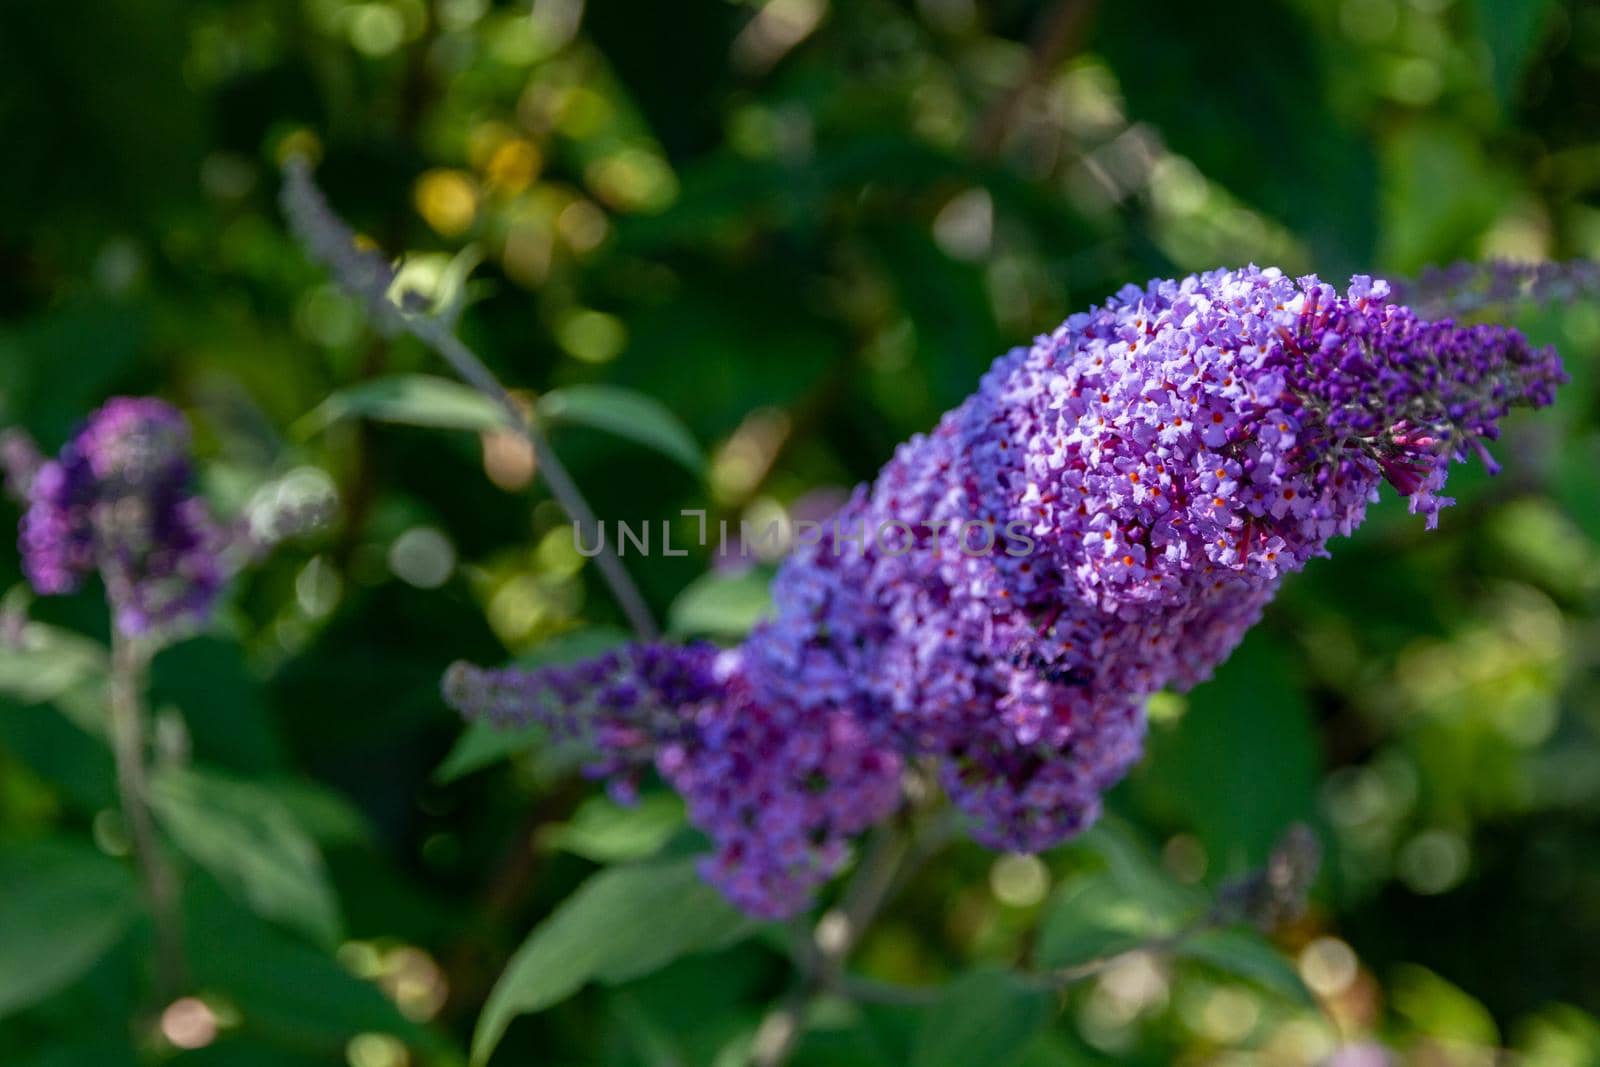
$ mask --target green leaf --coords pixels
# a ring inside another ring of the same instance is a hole
[[[806,1014],[804,1029],[789,1061],[792,1067],[895,1067],[906,1063],[906,1052],[895,1055],[874,1025],[874,1020],[861,1005],[846,1000],[822,998],[814,1002]]]
[[[672,459],[697,476],[703,475],[706,465],[704,453],[690,432],[670,409],[648,395],[622,387],[593,384],[572,386],[552,391],[540,397],[537,408],[539,418],[553,424],[581,425],[607,432],[632,441]]]
[[[1204,894],[1197,889],[1179,884],[1167,873],[1149,847],[1132,827],[1109,813],[1076,840],[1074,847],[1089,852],[1100,860],[1122,893],[1135,899],[1154,914],[1172,922],[1193,914],[1208,905]]]
[[[1050,969],[1072,966],[1128,951],[1156,938],[1168,936],[1205,909],[1207,902],[1202,892],[1179,884],[1168,875],[1133,830],[1111,815],[1105,817],[1076,841],[1072,847],[1099,860],[1105,867],[1070,878],[1054,893],[1042,916],[1034,957],[1040,967]]]
[[[437,783],[446,784],[532,748],[544,738],[544,731],[536,726],[516,728],[500,728],[482,720],[468,724],[432,777]]]
[[[1209,856],[1209,869],[1219,877],[1261,866],[1289,823],[1314,820],[1320,757],[1310,711],[1293,659],[1265,633],[1253,633],[1213,677],[1190,695],[1188,708],[1174,733],[1156,738],[1150,763],[1153,777],[1166,785],[1178,809],[1175,814],[1189,822]]]
[[[1050,995],[1011,971],[1000,969],[979,969],[961,976],[947,985],[938,1003],[928,1009],[913,1046],[912,1067],[1000,1067],[1017,1062],[1050,1017]]]
[[[1369,139],[1329,106],[1336,96],[1326,76],[1332,65],[1318,46],[1318,29],[1296,3],[1254,4],[1249,19],[1218,20],[1209,7],[1180,0],[1148,0],[1140,4],[1101,5],[1093,22],[1094,50],[1111,63],[1130,118],[1155,126],[1164,145],[1193,162],[1206,178],[1274,219],[1294,225],[1319,268],[1337,275],[1372,261],[1372,243],[1377,234],[1377,171]],[[1219,55],[1249,55],[1250,62],[1218,63]]]
[[[1401,964],[1394,969],[1389,985],[1394,1012],[1411,1025],[1414,1032],[1449,1041],[1490,1048],[1500,1045],[1500,1036],[1493,1014],[1474,996],[1431,971],[1416,964]]]
[[[0,853],[0,1017],[35,1003],[64,988],[88,971],[124,934],[139,908],[135,883],[127,867],[86,845],[62,839],[47,839],[7,845]]]
[[[1315,1007],[1315,999],[1300,978],[1295,968],[1283,954],[1258,934],[1243,929],[1204,931],[1184,940],[1178,947],[1177,954],[1185,958],[1202,961],[1236,977],[1243,979],[1301,1006]]]
[[[432,777],[442,785],[532,748],[543,738],[544,732],[536,726],[506,729],[480,721],[467,726]],[[518,660],[518,665],[530,667],[546,664],[570,663],[597,655],[628,640],[626,632],[613,627],[593,627],[551,639]]]
[[[262,691],[261,682],[246,663],[244,648],[236,641],[202,635],[164,649],[155,657],[150,670],[150,706],[159,708],[170,702],[182,712],[194,760],[255,776],[266,776],[281,771],[286,760]]]
[[[1131,950],[1155,937],[1170,933],[1173,925],[1169,917],[1152,910],[1146,900],[1127,892],[1110,874],[1097,873],[1078,877],[1062,886],[1049,904],[1040,927],[1035,953],[1038,966],[1049,970],[1081,964]]]
[[[700,635],[728,638],[741,638],[761,619],[771,611],[770,575],[766,570],[757,568],[731,577],[709,572],[688,585],[674,601],[669,612],[669,630],[679,636]]]
[[[501,429],[506,426],[506,415],[496,403],[467,385],[442,377],[418,374],[386,377],[336,391],[296,426],[297,436],[309,437],[344,419],[360,418],[425,427],[474,431]]]
[[[1503,110],[1508,110],[1514,103],[1529,61],[1549,24],[1550,0],[1476,0],[1475,7],[1480,34],[1487,48],[1490,60],[1489,71],[1495,95]]]
[[[100,644],[62,629],[31,621],[26,625],[20,645],[0,641],[0,695],[25,704],[50,701],[87,682],[96,681],[104,676],[107,665],[106,651]]]
[[[271,779],[262,783],[291,817],[293,822],[321,847],[359,846],[370,844],[372,837],[366,817],[340,793],[331,788],[309,780],[291,779]]]
[[[0,700],[0,744],[10,756],[16,757],[42,778],[58,787],[63,799],[80,812],[91,814],[116,804],[115,775],[113,759],[103,736],[88,731],[75,720],[49,705],[9,706]]]
[[[544,1009],[568,997],[591,980],[613,985],[647,974],[681,956],[728,945],[747,932],[752,924],[698,877],[693,858],[611,868],[591,877],[531,932],[500,977],[477,1023],[472,1052],[473,1063],[485,1063],[514,1017]]]
[[[599,863],[625,862],[644,859],[658,852],[684,824],[684,805],[674,793],[659,792],[645,795],[632,807],[620,806],[603,795],[584,801],[569,822],[550,827],[542,836],[542,840],[551,847],[567,851]]]
[[[917,350],[931,380],[929,390],[937,408],[952,407],[967,395],[988,365],[993,353],[1005,347],[996,324],[983,269],[975,264],[956,261],[939,248],[924,226],[907,225],[875,228],[869,235],[899,293],[900,301],[915,329]]]
[[[1593,542],[1600,543],[1600,495],[1593,492],[1594,472],[1600,469],[1600,434],[1589,434],[1571,440],[1563,446],[1555,459],[1553,477],[1553,491],[1566,513]]]
[[[338,904],[316,845],[296,823],[288,808],[269,788],[257,783],[190,769],[164,768],[152,779],[150,797],[153,810],[176,845],[257,914],[298,930],[325,947],[337,943],[341,930]]]
[[[220,991],[236,1002],[252,1030],[302,1045],[322,1046],[327,1051],[339,1050],[350,1037],[363,1032],[389,1033],[416,1044],[433,1041],[426,1030],[407,1019],[377,985],[351,973],[331,956],[245,911],[208,878],[195,878],[187,885],[184,900],[190,964],[198,989]]]

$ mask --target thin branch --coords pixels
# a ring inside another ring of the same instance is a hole
[[[973,154],[981,158],[991,158],[997,155],[1029,96],[1079,45],[1097,0],[1059,0],[1041,18],[1029,47],[1028,64],[1021,78],[997,97],[980,117],[975,125],[971,141]]]
[[[533,449],[536,465],[553,497],[582,534],[597,530],[598,522],[585,497],[536,424],[527,417],[508,392],[470,348],[432,318],[406,314],[407,330],[443,357],[464,381],[499,404],[509,427],[521,434]],[[609,543],[599,537],[602,549],[595,557],[600,571],[640,640],[652,640],[660,633],[644,598]]]
[[[1187,924],[1173,932],[1114,953],[1027,977],[1030,985],[1043,991],[1060,991],[1106,972],[1121,961],[1138,954],[1171,955],[1200,933],[1246,921],[1264,930],[1297,917],[1305,908],[1306,896],[1320,863],[1320,847],[1313,833],[1302,824],[1293,824],[1276,845],[1263,867],[1222,885],[1210,906]],[[939,1002],[943,991],[941,986],[908,986],[855,976],[839,975],[832,987],[856,1001],[906,1006],[925,1006]]]
[[[1173,953],[1192,937],[1228,922],[1221,909],[1213,908],[1185,927],[1172,934],[1152,939],[1130,948],[1041,974],[1024,976],[1029,986],[1044,991],[1060,991],[1102,974],[1124,959],[1143,954],[1165,956]],[[939,1002],[943,995],[943,986],[914,986],[856,976],[842,976],[835,985],[839,992],[855,1001],[900,1006],[929,1006]]]
[[[806,949],[806,960],[801,971],[801,982],[784,1001],[764,1018],[755,1035],[751,1058],[752,1067],[780,1067],[787,1062],[803,1033],[805,1015],[815,996],[839,985],[845,961],[886,902],[909,851],[908,842],[893,822],[880,825],[873,835],[864,856],[846,888],[842,901],[819,918]]]
[[[359,246],[352,230],[334,213],[313,181],[308,161],[296,156],[285,163],[281,203],[291,228],[313,259],[323,264],[337,283],[365,306],[374,326],[385,334],[408,333],[442,356],[461,379],[495,403],[509,428],[528,440],[550,493],[583,535],[594,531],[598,523],[584,496],[537,426],[526,416],[503,385],[477,355],[436,318],[395,305],[388,294],[395,275],[387,262],[377,253]],[[601,549],[596,558],[601,574],[639,639],[652,640],[660,633],[646,602],[612,547],[600,537]]]
[[[183,991],[186,971],[178,912],[178,889],[174,872],[167,863],[153,825],[148,800],[148,784],[144,756],[144,710],[142,696],[149,649],[113,628],[111,661],[108,682],[109,723],[122,811],[133,853],[154,925],[157,990],[163,1006]]]

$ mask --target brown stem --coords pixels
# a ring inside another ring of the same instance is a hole
[[[114,629],[108,687],[109,721],[121,807],[135,861],[154,925],[157,992],[165,1005],[181,992],[185,983],[185,967],[178,911],[178,888],[173,870],[165,860],[153,823],[148,802],[148,781],[144,757],[144,711],[142,694],[150,653],[148,647]]]

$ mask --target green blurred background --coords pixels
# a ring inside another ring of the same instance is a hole
[[[605,519],[674,521],[683,507],[758,523],[795,508],[812,515],[972,389],[990,359],[1129,282],[1255,260],[1341,282],[1353,271],[1408,277],[1429,262],[1600,256],[1600,4],[1591,0],[89,0],[71,5],[0,1],[0,423],[23,424],[53,449],[76,421],[114,392],[174,399],[192,417],[209,495],[236,512],[260,483],[290,473],[335,485],[342,504],[330,528],[281,549],[237,585],[216,625],[157,660],[151,694],[184,880],[196,998],[148,1026],[148,926],[124,891],[126,851],[103,737],[95,596],[7,604],[49,639],[30,651],[0,650],[0,1064],[358,1067],[460,1063],[488,988],[525,935],[604,864],[652,855],[682,815],[665,795],[621,813],[539,745],[463,748],[437,678],[452,659],[569,656],[614,640],[620,619],[514,438],[318,415],[330,393],[396,374],[445,372],[411,340],[385,341],[287,236],[274,199],[290,151],[311,153],[331,200],[384,250],[405,257],[406,284],[463,305],[462,336],[530,403],[614,385],[656,400],[680,420],[706,461],[595,428],[553,427],[555,446]],[[1537,341],[1557,343],[1575,380],[1541,419],[1515,423],[1496,450],[1506,471],[1457,468],[1458,504],[1430,534],[1390,498],[1352,541],[1292,579],[1257,631],[1213,683],[1153,704],[1149,753],[1088,842],[1035,861],[954,844],[924,866],[863,945],[856,966],[874,979],[931,984],[965,973],[979,994],[938,1013],[827,1002],[796,1063],[1316,1064],[1342,1044],[1381,1041],[1406,1063],[1554,1067],[1600,1064],[1600,305],[1525,311],[1517,320]],[[569,985],[600,980],[511,1025],[495,1064],[736,1064],[763,1009],[788,987],[779,929],[638,977],[596,970],[577,938]],[[1151,894],[1197,894],[1257,862],[1294,818],[1316,825],[1330,855],[1309,915],[1273,936],[1278,955],[1131,959],[1061,1001],[993,1009],[963,1031],[961,1009],[985,1000],[973,967],[1062,961],[1148,934]],[[741,573],[703,551],[628,562],[654,608],[679,632],[734,639],[760,610],[768,562]],[[612,411],[636,437],[660,412]],[[21,587],[9,536],[0,583]]]

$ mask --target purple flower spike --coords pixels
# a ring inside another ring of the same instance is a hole
[[[1319,281],[1251,267],[1132,287],[995,362],[977,391],[932,430],[903,444],[871,485],[859,488],[818,539],[788,558],[774,581],[775,615],[731,652],[650,647],[557,673],[456,671],[447,696],[465,712],[587,729],[607,773],[624,773],[652,758],[718,848],[706,872],[738,904],[759,915],[792,914],[842,861],[847,837],[895,809],[900,767],[913,758],[931,762],[977,839],[996,848],[1042,851],[1093,823],[1103,795],[1140,756],[1146,698],[1163,687],[1188,688],[1206,679],[1255,622],[1283,579],[1357,527],[1386,479],[1434,526],[1449,464],[1485,450],[1511,406],[1546,406],[1565,377],[1553,350],[1533,350],[1515,329],[1426,321],[1390,300],[1385,283],[1358,276],[1343,295]],[[678,694],[648,677],[642,665],[665,658],[697,681]]]
[[[133,637],[180,629],[203,622],[222,586],[225,572],[220,559],[226,537],[212,520],[204,502],[190,493],[189,431],[182,415],[164,402],[148,398],[115,398],[96,411],[55,459],[39,462],[30,442],[16,433],[7,437],[8,486],[28,504],[21,524],[20,545],[24,569],[35,590],[45,596],[74,592],[90,572],[100,571],[118,630]]]

